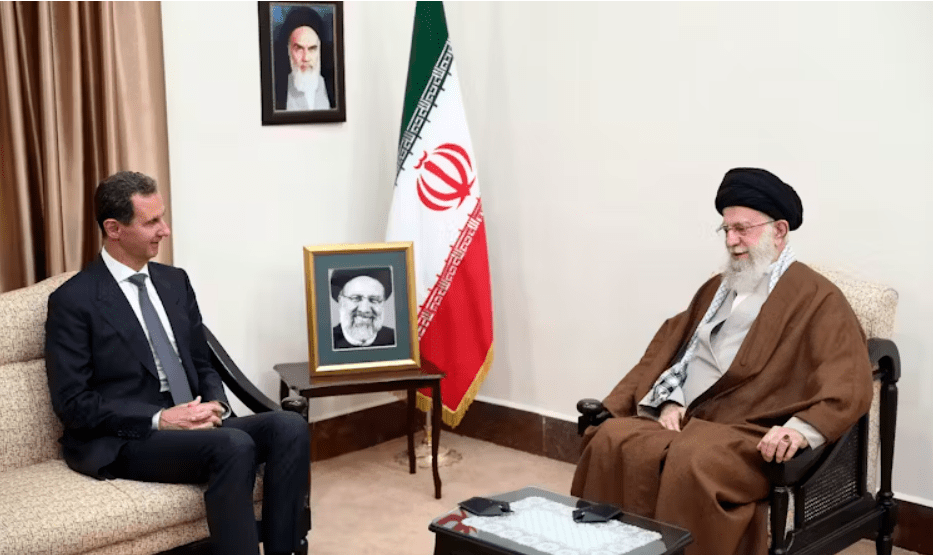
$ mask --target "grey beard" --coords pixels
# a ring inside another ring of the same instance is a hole
[[[758,244],[748,249],[749,256],[745,259],[733,259],[727,248],[727,262],[723,271],[723,281],[726,287],[739,293],[748,293],[752,292],[776,257],[778,252],[773,240],[773,230],[769,230],[763,232],[759,240]]]
[[[382,316],[376,316],[372,319],[366,318],[354,318],[351,312],[342,312],[340,318],[342,330],[347,341],[354,345],[364,346],[374,341],[377,334],[381,329],[383,321]]]
[[[723,273],[723,280],[727,288],[739,293],[751,293],[762,278],[770,264],[769,260],[730,260],[729,263]]]

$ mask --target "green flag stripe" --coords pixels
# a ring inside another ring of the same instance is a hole
[[[401,172],[414,144],[419,137],[436,103],[437,98],[443,88],[453,63],[453,54],[448,42],[446,47],[442,52],[431,74],[429,83],[424,87],[423,92],[416,104],[407,126],[403,130],[399,143],[397,165],[397,175]]]
[[[448,43],[448,34],[444,10],[442,2],[419,1],[416,6],[415,18],[400,133],[399,170],[407,153],[403,153],[402,142],[407,130],[416,132],[420,130],[420,125],[413,126],[413,120],[418,112],[418,105],[432,81],[437,79],[436,68],[444,57],[445,50],[449,50]],[[441,80],[441,86],[449,70],[449,64],[444,64]]]
[[[407,126],[415,110],[417,103],[430,79],[434,67],[448,39],[448,34],[443,3],[438,1],[419,1],[416,6],[416,10],[402,119],[402,131]]]

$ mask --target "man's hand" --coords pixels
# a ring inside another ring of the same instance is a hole
[[[209,401],[201,404],[206,406],[210,406],[213,411],[217,417],[222,419],[223,413],[224,415],[225,410],[223,406],[220,402],[215,400],[216,401]]]
[[[222,426],[220,415],[224,412],[222,406],[216,401],[202,403],[200,395],[191,402],[178,405],[162,411],[159,421],[159,430],[202,430]]]
[[[766,434],[759,443],[757,447],[765,461],[769,462],[774,461],[780,463],[784,462],[792,458],[797,451],[807,446],[808,442],[800,432],[792,428],[777,426],[773,426]]]
[[[674,431],[681,431],[681,423],[684,417],[686,408],[674,402],[668,401],[662,404],[658,421],[664,428]]]

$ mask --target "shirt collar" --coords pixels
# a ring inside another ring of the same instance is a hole
[[[151,283],[151,277],[149,273],[148,263],[138,271],[135,270],[118,261],[112,257],[104,246],[101,250],[101,256],[106,266],[117,282],[120,283],[128,280],[129,277],[139,273],[146,274]]]

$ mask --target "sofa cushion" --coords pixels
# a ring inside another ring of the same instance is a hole
[[[43,358],[30,361],[0,365],[0,418],[0,473],[9,470],[61,457],[61,452],[58,440],[62,434],[62,425],[52,409]]]
[[[0,296],[0,366],[12,362],[23,362],[44,357],[44,327],[46,319],[48,296],[77,272],[69,272],[49,278],[31,286],[5,293]]]
[[[70,272],[50,278],[31,286],[0,295],[0,389],[3,393],[0,397],[0,472],[60,457],[58,439],[62,433],[62,426],[52,410],[44,362],[44,324],[46,319],[48,295],[76,273]]]
[[[0,473],[0,553],[64,555],[91,551],[113,544],[128,542],[180,525],[204,519],[203,485],[182,485],[138,482],[127,480],[97,480],[70,470],[62,460],[52,460]],[[261,480],[257,480],[254,499],[261,499]]]

